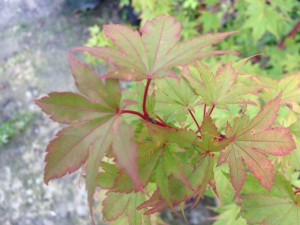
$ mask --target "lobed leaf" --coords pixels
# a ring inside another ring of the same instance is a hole
[[[160,186],[151,196],[148,200],[144,202],[136,208],[139,209],[148,208],[144,215],[152,214],[172,205],[173,206],[179,205],[180,203],[193,197],[196,195],[196,200],[194,204],[198,202],[203,195],[208,185],[213,178],[213,171],[214,161],[210,155],[202,154],[197,161],[197,165],[194,169],[187,164],[185,168],[187,171],[187,179],[193,188],[193,191],[186,185],[177,179],[171,176],[168,179],[168,183],[163,182],[160,177],[160,175],[155,176],[160,180],[157,180]],[[160,172],[157,173],[161,174]]]
[[[254,194],[252,193],[247,195],[242,198],[242,215],[249,223],[274,225],[277,224],[288,225],[292,224],[299,225],[300,223],[299,212],[300,214],[300,207],[299,205],[300,201],[299,196],[294,196],[290,183],[286,179],[286,178],[279,174],[276,174],[275,179],[275,184],[270,194]]]
[[[104,118],[113,115],[113,112],[108,108],[91,101],[84,97],[78,94],[70,92],[51,92],[48,96],[40,98],[39,100],[36,100],[36,104],[46,113],[50,116],[51,119],[58,122],[67,124],[71,124],[77,122],[81,122],[98,118]]]
[[[183,78],[176,79],[168,78],[163,79],[155,80],[155,84],[158,90],[157,92],[156,109],[158,111],[163,111],[166,116],[166,110],[172,115],[177,115],[175,116],[182,115],[184,118],[188,113],[188,109],[192,109],[198,104],[199,98],[194,92],[191,88],[187,81]]]
[[[137,166],[138,176],[141,183],[143,187],[146,187],[155,168],[157,164],[157,162],[160,156],[161,156],[162,150],[161,146],[156,146],[156,144],[151,142],[147,142],[147,143],[138,144],[138,152],[137,150],[138,155],[137,162],[136,161]],[[123,171],[124,170],[119,170],[117,175],[114,180],[113,184],[110,188],[110,190],[116,192],[129,193],[133,191],[138,191],[135,185],[128,175],[128,174]],[[101,182],[100,179],[99,182]]]
[[[198,143],[200,149],[204,152],[208,151],[211,152],[217,152],[222,150],[226,148],[234,138],[235,137],[227,138],[222,138],[216,126],[213,122],[210,116],[206,116],[203,120],[201,127],[201,139]]]
[[[242,103],[245,99],[245,95],[256,91],[258,87],[252,86],[246,86],[241,83],[236,81],[237,77],[237,71],[234,70],[230,62],[225,65],[219,67],[215,74],[212,73],[206,65],[196,60],[195,66],[191,66],[185,67],[182,71],[183,76],[185,77],[195,92],[203,98],[203,102],[207,105],[212,106],[224,107],[229,104],[238,104]]]
[[[129,193],[131,194],[116,193],[109,191],[106,198],[102,203],[103,207],[103,219],[106,221],[111,222],[115,221],[115,224],[121,224],[116,222],[122,220],[123,224],[142,225],[150,225],[150,220],[149,216],[142,215],[146,210],[136,210],[136,207],[144,200],[144,196],[140,193]]]
[[[99,75],[94,71],[86,64],[81,62],[74,57],[69,53],[69,62],[75,82],[76,86],[80,92],[90,99],[92,102],[96,102],[99,105],[108,110],[114,111],[119,105],[120,100],[119,89],[118,85],[116,85],[116,81],[110,80],[106,80],[105,83],[101,80]]]
[[[58,132],[55,139],[51,141],[47,148],[46,162],[44,179],[47,184],[52,179],[61,177],[68,173],[72,173],[85,164],[86,166],[86,182],[88,194],[88,200],[91,213],[93,215],[93,197],[97,184],[97,178],[100,162],[109,149],[112,148],[119,167],[124,168],[133,180],[138,190],[142,188],[137,174],[136,157],[136,146],[133,139],[133,129],[123,121],[119,112],[125,105],[120,102],[121,96],[119,89],[119,83],[115,80],[106,80],[105,85],[98,76],[88,65],[79,62],[70,55],[69,58],[73,75],[79,89],[86,97],[73,93],[52,93],[47,97],[43,97],[35,102],[53,119],[62,123],[68,123],[69,126]]]
[[[277,112],[279,108],[281,94],[278,97],[265,104],[258,114],[250,121],[248,117],[244,115],[241,117],[235,120],[233,126],[228,125],[226,131],[226,136],[231,137],[235,136],[232,142],[226,150],[220,153],[219,160],[219,164],[228,161],[230,169],[230,175],[232,184],[235,190],[235,197],[237,197],[243,186],[246,176],[245,169],[243,164],[243,160],[246,163],[250,170],[260,182],[262,186],[271,191],[273,180],[273,170],[274,168],[270,160],[268,159],[267,154],[278,156],[282,156],[290,154],[296,147],[292,136],[287,128],[271,128],[276,118]]]
[[[116,45],[117,49],[105,47],[83,47],[75,48],[70,52],[81,51],[86,52],[96,57],[115,65],[114,67],[109,69],[105,75],[105,77],[128,80],[139,80],[166,77],[175,75],[172,69],[177,66],[184,65],[195,60],[215,55],[234,53],[229,51],[208,51],[206,48],[219,42],[234,32],[211,34],[205,35],[180,44],[178,42],[180,38],[181,26],[172,16],[162,15],[149,21],[141,28],[140,33],[129,28],[119,25],[108,25],[104,26],[104,31],[107,37]]]
[[[146,121],[142,121],[145,126],[147,129],[150,137],[154,140],[164,144],[165,143],[175,143],[179,145],[180,147],[185,148],[189,147],[194,144],[195,141],[197,137],[195,133],[193,131],[184,129],[179,129],[159,126]]]
[[[113,125],[112,128],[112,132],[114,137],[114,141],[112,143],[112,147],[117,163],[117,164],[120,168],[124,168],[128,174],[132,179],[138,189],[142,190],[142,185],[139,180],[138,176],[138,172],[136,163],[137,157],[137,146],[134,141],[133,138],[134,132],[132,128],[121,119],[121,117],[118,117],[116,121]]]

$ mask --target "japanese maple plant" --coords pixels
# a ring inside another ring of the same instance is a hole
[[[165,208],[173,208],[193,198],[195,206],[207,190],[211,188],[217,197],[224,192],[215,180],[215,172],[221,165],[225,168],[223,172],[231,183],[234,192],[232,199],[238,203],[241,208],[241,216],[251,223],[275,224],[274,220],[282,224],[299,224],[298,212],[300,205],[298,191],[279,170],[278,162],[281,156],[289,155],[296,147],[289,128],[279,127],[275,122],[284,92],[278,91],[277,96],[264,104],[255,116],[247,115],[247,105],[260,105],[252,100],[258,93],[259,86],[247,83],[247,79],[239,79],[240,69],[245,60],[235,63],[229,62],[218,66],[215,72],[200,60],[206,57],[236,53],[229,51],[214,50],[211,46],[236,32],[209,34],[198,37],[186,42],[180,42],[181,25],[172,16],[162,15],[149,21],[138,31],[119,25],[104,25],[104,31],[115,47],[80,47],[72,49],[69,54],[69,61],[76,85],[80,93],[66,92],[52,92],[36,101],[43,111],[49,115],[51,119],[68,126],[59,131],[47,147],[46,163],[44,177],[45,183],[82,168],[87,187],[89,208],[93,219],[93,200],[96,189],[107,190],[102,209],[103,220],[116,224],[151,224],[149,215],[160,211]],[[99,76],[92,67],[74,57],[74,52],[84,52],[101,59],[107,63],[107,71]],[[226,124],[216,127],[217,118],[212,115],[217,110],[226,110],[232,105],[236,105],[240,108],[238,114],[228,116]],[[247,193],[242,190],[251,175],[266,191]],[[131,81],[129,88],[122,89],[119,84],[120,80]]]

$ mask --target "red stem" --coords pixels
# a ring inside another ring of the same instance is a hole
[[[149,115],[146,108],[146,103],[149,87],[151,82],[151,78],[149,78],[148,77],[147,82],[145,89],[143,100],[143,108],[144,116],[147,118],[149,118]]]
[[[129,114],[133,114],[136,115],[145,120],[147,120],[147,118],[142,114],[136,111],[130,110],[123,110],[122,109],[121,114],[125,114],[125,113]]]
[[[162,123],[166,125],[166,123],[157,115],[156,114],[157,119]]]
[[[167,127],[171,128],[171,127],[167,125],[163,122],[164,123],[157,121],[155,121],[155,124],[160,126],[163,127]]]
[[[206,115],[206,104],[204,104],[203,118],[204,119]]]
[[[209,117],[211,115],[215,107],[215,105],[213,105],[210,110],[209,113]]]
[[[188,110],[189,112],[192,117],[198,128],[198,131],[197,132],[201,130],[201,127],[199,125],[192,112],[189,108]]]
[[[297,32],[300,28],[300,20],[298,20],[298,21],[293,28],[289,33],[287,36],[283,37],[283,38],[279,44],[278,47],[282,49],[283,48],[285,47],[285,43],[284,45],[286,38],[290,38],[294,37],[297,33]]]
[[[132,114],[136,115],[145,120],[153,123],[162,127],[167,127],[172,128],[169,126],[158,116],[156,117],[160,120],[158,121],[154,120],[151,118],[150,118],[146,108],[146,104],[148,92],[151,81],[150,77],[148,80],[147,78],[147,83],[145,89],[143,100],[143,114],[139,112],[131,110],[123,110],[122,109],[121,114],[125,113]]]

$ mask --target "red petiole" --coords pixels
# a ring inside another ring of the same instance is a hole
[[[190,109],[188,109],[189,112],[197,126],[198,129],[196,133],[200,132],[201,128],[201,127],[198,123],[194,115]]]
[[[150,77],[149,79],[148,77],[144,93],[143,102],[143,108],[144,116],[148,118],[149,116],[149,115],[146,108],[146,102],[149,88],[151,81]]]
[[[149,79],[148,77],[147,82],[145,88],[143,99],[143,105],[142,103],[143,112],[144,114],[141,113],[133,110],[123,110],[119,113],[123,114],[128,113],[126,114],[131,114],[139,116],[141,119],[146,120],[150,122],[160,126],[163,127],[167,127],[171,128],[158,116],[155,117],[157,117],[159,121],[153,119],[149,117],[149,113],[147,112],[146,105],[148,92],[151,81],[150,77]]]

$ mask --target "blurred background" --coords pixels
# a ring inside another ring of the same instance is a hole
[[[182,38],[184,40],[206,33],[239,30],[239,33],[228,38],[216,47],[225,50],[229,49],[240,52],[241,56],[223,56],[205,60],[212,65],[217,61],[234,60],[255,55],[245,67],[245,71],[251,74],[258,74],[267,80],[283,78],[300,70],[300,1],[294,0],[170,0],[163,1],[153,0],[0,0],[0,216],[0,225],[50,225],[54,224],[71,225],[81,225],[90,223],[84,184],[78,180],[79,174],[71,175],[52,182],[47,187],[43,182],[43,174],[45,150],[48,141],[52,139],[60,126],[50,120],[34,105],[34,99],[44,95],[51,91],[66,91],[75,89],[68,64],[67,53],[70,48],[83,45],[112,45],[102,32],[102,25],[108,23],[122,23],[138,29],[145,21],[163,13],[173,15],[183,25]],[[214,215],[201,205],[187,214],[191,224],[213,224],[207,218]],[[171,224],[183,224],[183,219],[166,211],[161,216]],[[99,65],[99,61],[87,55],[86,59],[90,64]]]

